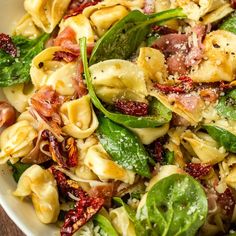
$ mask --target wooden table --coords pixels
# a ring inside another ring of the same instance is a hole
[[[25,236],[22,232],[15,224],[7,215],[4,211],[0,205],[0,235],[3,236]]]

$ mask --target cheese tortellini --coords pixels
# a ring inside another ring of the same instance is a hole
[[[31,84],[18,84],[12,86],[3,88],[3,92],[7,99],[14,108],[21,113],[25,111],[29,105],[28,101],[33,94],[35,90],[33,85]]]
[[[0,164],[6,163],[9,160],[13,163],[17,162],[19,159],[27,155],[33,148],[34,147],[33,142],[34,140],[37,136],[38,135],[36,131],[30,123],[26,120],[22,120],[17,122],[3,131],[0,136]]]
[[[19,35],[21,35],[28,38],[32,39],[36,38],[42,33],[41,31],[34,23],[31,16],[29,14],[25,14],[22,18],[18,23],[15,29],[14,34]]]
[[[131,62],[123,60],[116,59],[112,59],[95,64],[90,67],[91,76],[93,80],[93,85],[95,89],[97,96],[103,101],[110,104],[114,102],[118,99],[124,99],[137,101],[144,102],[146,101],[145,97],[148,95],[146,83],[147,76],[138,66]]]
[[[113,225],[120,235],[125,236],[136,236],[135,229],[133,224],[130,220],[128,215],[124,207],[122,206],[123,207],[116,208],[110,211],[109,214]]]
[[[36,56],[32,61],[32,64],[30,72],[31,78],[36,90],[45,85],[52,86],[60,95],[70,96],[74,94],[75,90],[73,86],[73,80],[76,76],[77,70],[77,63],[75,62],[68,63],[60,61],[56,61],[53,59],[56,52],[61,51],[65,51],[64,49],[62,50],[61,47],[49,47]]]
[[[56,222],[60,211],[59,198],[57,189],[56,182],[52,174],[49,170],[45,170],[38,165],[33,165],[24,172],[20,178],[17,187],[16,192],[15,190],[14,195],[19,197],[24,198],[28,196],[31,196],[34,207],[37,215],[40,221],[45,224],[52,223]]]
[[[171,8],[180,7],[182,7],[184,11],[187,15],[189,19],[194,20],[198,20],[207,13],[212,11],[222,6],[223,5],[228,3],[228,1],[226,0],[175,0],[171,1],[168,2],[171,2]]]
[[[95,113],[93,110],[89,95],[86,95],[82,97],[82,98],[67,102],[62,105],[60,109],[62,119],[64,123],[64,125],[62,129],[62,131],[71,136],[77,138],[86,138],[88,137],[97,129],[98,125],[98,121]]]
[[[163,136],[168,132],[169,128],[169,123],[168,123],[164,125],[156,128],[130,128],[140,139],[142,143],[146,145],[150,144],[157,139]]]
[[[215,140],[211,138],[208,134],[200,132],[196,132],[196,134],[195,134],[189,130],[188,130],[182,135],[183,143],[184,147],[191,153],[193,153],[194,152],[196,156],[200,159],[202,163],[206,163],[211,164],[213,165],[222,161],[227,155],[227,154],[224,148],[219,146]]]
[[[135,173],[129,170],[127,170],[120,166],[110,159],[110,157],[103,148],[101,144],[97,144],[89,148],[85,157],[84,163],[87,166],[98,176],[100,180],[105,181],[110,179],[122,181],[126,183],[133,184],[135,179]]]
[[[91,25],[92,25],[95,31],[100,37],[113,25],[118,21],[123,18],[128,14],[130,10],[136,9],[140,9],[144,5],[144,1],[142,0],[106,0],[99,3],[94,6],[91,6],[84,9],[83,14],[91,21]]]
[[[148,74],[148,76],[152,81],[157,82],[162,84],[166,82],[167,80],[167,67],[165,63],[166,62],[165,59],[164,55],[161,51],[148,47],[141,47],[140,50],[139,56],[137,60],[137,64]]]
[[[36,25],[44,31],[48,33],[51,33],[57,24],[58,24],[66,10],[70,3],[70,0],[32,0],[25,0],[24,3],[25,10],[31,15],[33,20]]]
[[[222,30],[218,30],[212,32],[207,35],[204,41],[204,60],[200,64],[193,68],[192,72],[190,76],[194,82],[207,82],[226,81],[230,82],[234,80],[236,71],[236,35],[230,32]]]

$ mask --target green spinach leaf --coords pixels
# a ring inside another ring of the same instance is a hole
[[[179,8],[165,11],[151,15],[146,15],[141,12],[137,10],[132,11],[125,17],[118,22],[108,30],[98,42],[97,42],[90,58],[90,65],[94,64],[98,62],[110,59],[126,59],[130,57],[137,49],[140,45],[145,39],[151,29],[151,25],[155,23],[161,23],[167,20],[175,18],[184,18],[185,14],[183,13],[182,9]]]
[[[87,59],[86,44],[86,38],[81,38],[80,41],[81,54],[84,68],[85,77],[89,94],[94,105],[99,110],[110,119],[115,122],[119,124],[123,125],[127,127],[135,128],[156,127],[164,124],[167,123],[171,120],[172,114],[170,110],[163,105],[157,100],[153,100],[153,102],[151,105],[152,114],[150,116],[138,117],[116,113],[111,112],[106,109],[102,104],[96,95],[92,83],[91,76],[89,72]]]
[[[135,172],[142,176],[147,177],[151,177],[150,172],[148,164],[148,161],[150,158],[146,151],[144,147],[137,136],[133,132],[126,128],[122,126],[115,123],[102,115],[99,115],[98,118],[99,122],[99,126],[97,130],[98,137],[102,145],[107,152],[112,158],[116,162],[123,167],[127,169]]]
[[[236,120],[236,90],[233,90],[224,96],[220,98],[219,102],[216,107],[218,114],[219,114],[224,117],[226,117],[232,120]]]
[[[174,152],[173,151],[165,150],[164,157],[164,161],[163,162],[165,163],[162,163],[166,165],[170,165],[174,164],[175,159],[174,154]]]
[[[115,229],[114,228],[111,223],[107,218],[100,214],[96,214],[94,218],[93,219],[93,220],[95,223],[96,224],[101,228],[104,233],[104,235],[115,236],[119,236]]]
[[[29,164],[18,162],[14,164],[13,164],[9,161],[8,160],[7,164],[12,167],[13,175],[14,180],[17,182],[18,182],[20,178],[24,171],[30,167],[32,165],[30,164]]]
[[[16,46],[18,51],[19,56],[15,58],[10,55],[4,51],[0,49],[0,87],[5,87],[25,82],[30,81],[30,68],[32,59],[40,52],[43,50],[45,41],[49,38],[49,34],[44,34],[36,39],[31,40],[20,36],[13,36],[12,39],[13,42]]]
[[[191,177],[192,176],[178,174],[174,174],[157,182],[147,194],[145,204],[148,220],[147,218],[148,225],[146,225],[149,235],[162,236],[192,236],[196,235],[197,231],[203,224],[207,215],[208,207],[207,199],[201,184]]]
[[[229,17],[221,24],[220,29],[232,32],[232,33],[236,34],[236,15],[235,13],[233,14]]]
[[[207,130],[208,134],[222,146],[228,151],[233,152],[231,153],[236,153],[236,136],[232,133],[228,131],[225,129],[221,128],[217,126],[209,125],[204,125],[203,127]]]

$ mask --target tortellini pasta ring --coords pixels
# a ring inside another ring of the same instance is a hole
[[[86,138],[90,136],[96,129],[98,126],[98,121],[95,113],[91,104],[89,95],[86,95],[82,97],[82,98],[64,103],[60,109],[60,113],[65,126],[62,127],[62,131],[71,136],[75,138]]]
[[[126,183],[133,184],[134,182],[135,177],[135,173],[129,170],[127,170],[122,167],[111,160],[109,156],[100,144],[93,146],[89,148],[84,161],[85,165],[91,169],[101,180],[106,181],[110,179],[122,181]]]
[[[190,76],[194,82],[209,82],[226,81],[230,82],[234,80],[236,71],[236,35],[230,32],[223,30],[219,30],[211,32],[207,35],[203,43],[205,48],[204,53],[204,60],[198,65],[193,68]]]
[[[15,190],[14,195],[23,198],[27,196],[31,195],[33,204],[37,215],[40,221],[45,224],[52,223],[56,222],[60,211],[59,198],[55,180],[52,174],[49,170],[44,170],[38,165],[33,165],[26,170],[22,175],[19,180],[16,191]]]
[[[223,147],[219,147],[216,141],[213,139],[207,134],[200,132],[198,132],[195,134],[189,130],[188,130],[182,135],[182,139],[186,142],[190,144],[197,157],[201,160],[202,163],[207,163],[213,165],[222,161],[227,155],[226,151]],[[184,146],[184,141],[183,144]]]
[[[17,122],[3,131],[0,136],[0,164],[6,163],[10,158],[11,163],[19,160],[17,159],[25,156],[33,149],[33,140],[37,137],[37,133],[35,129],[31,126],[29,122],[25,120],[22,120]]]
[[[67,51],[59,47],[49,47],[37,55],[32,61],[32,65],[30,71],[32,82],[37,89],[45,85],[52,86],[58,93],[62,95],[69,96],[73,95],[75,92],[72,81],[76,77],[77,69],[77,63],[75,62],[67,63],[53,60],[55,53],[59,51]]]
[[[51,33],[55,27],[59,22],[63,16],[68,7],[70,3],[70,0],[33,0],[35,1],[29,0],[25,0],[24,3],[25,10],[31,15],[34,22],[37,26],[47,33]]]
[[[146,83],[147,77],[143,70],[139,68],[136,64],[128,61],[117,59],[113,59],[111,60],[107,60],[93,65],[89,68],[91,75],[94,88],[97,95],[101,100],[109,104],[113,104],[117,99],[123,99],[144,102],[146,102],[146,96],[148,95]]]

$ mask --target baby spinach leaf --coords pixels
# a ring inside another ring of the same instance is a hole
[[[232,133],[228,131],[225,129],[221,128],[217,126],[209,125],[204,125],[203,127],[207,130],[208,134],[222,146],[228,151],[233,152],[231,153],[236,153],[236,136]]]
[[[229,17],[221,24],[220,29],[232,32],[232,33],[236,34],[236,15],[235,13],[233,14]]]
[[[96,95],[92,83],[91,76],[89,72],[87,59],[86,44],[86,38],[82,38],[81,40],[80,38],[80,44],[82,60],[84,68],[85,77],[89,94],[91,98],[92,102],[97,109],[98,109],[111,120],[119,124],[123,125],[127,127],[135,128],[156,127],[164,124],[169,122],[171,120],[172,114],[170,110],[163,105],[157,100],[153,100],[153,102],[151,105],[151,115],[149,116],[138,117],[129,115],[126,115],[118,113],[114,113],[107,110],[102,104]]]
[[[8,160],[7,164],[12,167],[13,175],[14,180],[17,182],[18,182],[20,178],[24,171],[30,167],[32,165],[30,164],[29,164],[18,162],[14,164],[13,164],[9,161]]]
[[[149,224],[145,226],[149,229],[150,235],[160,236],[192,236],[196,235],[197,231],[203,224],[207,215],[208,209],[208,205],[206,196],[200,183],[190,176],[178,174],[174,174],[157,182],[147,194],[145,205]]]
[[[110,59],[126,59],[130,57],[137,49],[144,40],[150,31],[151,27],[150,26],[155,23],[160,23],[170,19],[177,18],[181,18],[186,17],[181,8],[171,10],[165,11],[151,15],[146,15],[141,12],[137,10],[132,11],[125,17],[119,21],[108,30],[103,36],[96,44],[91,55],[90,60],[90,65],[94,64],[98,62]]]
[[[120,205],[124,207],[125,210],[128,215],[129,219],[133,222],[135,229],[137,235],[142,235],[142,236],[146,235],[146,230],[145,228],[141,223],[136,217],[136,212],[129,206],[120,198],[118,197],[114,197],[113,200]]]
[[[45,41],[49,38],[49,34],[44,34],[39,37],[35,39],[31,40],[21,36],[13,36],[12,39],[13,43],[16,45],[19,55],[15,58],[10,55],[4,51],[0,49],[0,87],[5,87],[17,84],[26,82],[30,80],[30,68],[32,59],[40,52],[43,50]]]
[[[137,136],[132,132],[128,129],[115,123],[102,115],[99,115],[98,118],[99,122],[99,126],[97,130],[98,137],[101,143],[104,148],[114,161],[126,169],[131,170],[142,176],[146,177],[150,177],[150,172],[148,164],[148,161],[150,158],[146,151],[144,147]]]
[[[175,164],[174,163],[175,160],[174,153],[173,151],[166,150],[164,154],[164,161],[163,159],[164,164],[169,165]]]
[[[107,218],[100,214],[96,214],[94,218],[93,219],[95,223],[96,224],[101,228],[104,233],[104,235],[115,236],[119,236],[115,229],[114,228],[111,223]]]
[[[219,114],[224,117],[226,117],[232,120],[236,120],[236,90],[233,90],[227,94],[219,99],[219,102],[216,107],[218,114]]]

